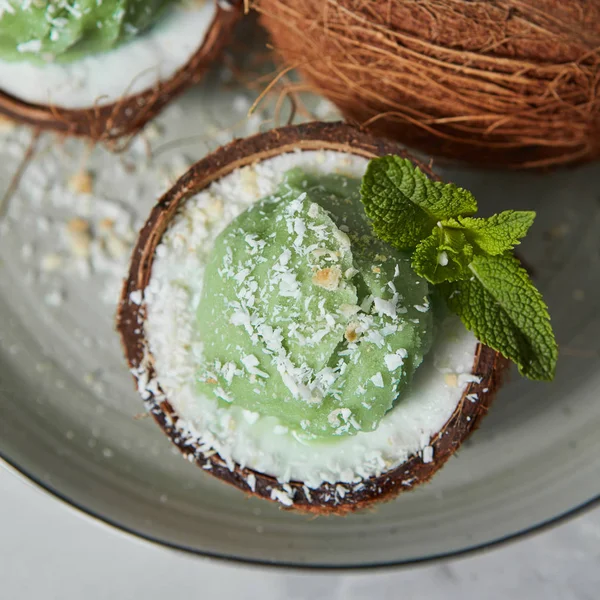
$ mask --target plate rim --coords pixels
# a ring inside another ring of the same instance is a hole
[[[24,469],[0,450],[0,466],[25,483],[32,485],[46,496],[52,498],[86,519],[101,525],[105,529],[151,545],[201,559],[209,559],[232,565],[242,565],[279,570],[289,570],[319,573],[330,571],[337,572],[392,570],[406,569],[417,566],[434,565],[446,560],[466,558],[500,548],[549,530],[600,507],[600,493],[588,500],[564,512],[519,531],[482,543],[456,550],[413,559],[346,565],[304,564],[292,561],[275,561],[234,556],[195,548],[170,542],[136,530],[124,524],[96,512],[68,496]]]

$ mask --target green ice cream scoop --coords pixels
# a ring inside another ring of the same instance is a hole
[[[138,34],[157,20],[166,7],[178,0],[3,0],[0,4],[0,60],[26,60],[36,62],[46,62],[55,60],[68,61],[90,54],[109,50]]]
[[[202,363],[197,376],[200,393],[217,398],[223,406],[234,404],[266,416],[273,416],[300,436],[308,438],[348,435],[373,430],[402,394],[431,345],[433,324],[428,285],[412,271],[409,257],[373,237],[359,197],[360,181],[337,175],[315,176],[296,169],[288,172],[277,193],[262,200],[241,214],[219,235],[206,270],[198,312],[199,337],[203,345]]]

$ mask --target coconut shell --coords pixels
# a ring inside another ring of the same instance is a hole
[[[253,4],[283,60],[301,73],[308,86],[333,102],[347,120],[435,156],[442,156],[477,164],[518,168],[536,168],[588,161],[600,157],[600,0],[391,0],[254,0]]]
[[[171,220],[186,200],[236,169],[288,152],[299,150],[332,150],[372,158],[389,154],[394,154],[409,158],[408,154],[396,143],[377,138],[348,125],[339,123],[311,123],[277,129],[233,142],[219,149],[194,165],[156,204],[139,235],[132,257],[128,276],[124,284],[117,315],[117,328],[120,334],[126,358],[149,411],[162,429],[187,458],[211,474],[249,494],[272,500],[272,490],[293,494],[293,509],[319,514],[343,514],[365,508],[377,502],[388,500],[429,480],[479,424],[489,407],[508,365],[506,359],[483,344],[477,345],[472,372],[481,378],[480,383],[469,383],[453,415],[431,442],[434,458],[432,462],[424,462],[423,457],[417,454],[396,468],[381,475],[364,480],[361,485],[344,484],[344,493],[334,484],[323,483],[318,489],[309,489],[300,482],[290,482],[287,489],[273,477],[236,464],[230,467],[218,454],[199,447],[198,442],[177,426],[178,416],[159,385],[147,384],[155,378],[154,359],[150,351],[144,328],[146,314],[144,304],[139,305],[131,301],[132,292],[143,291],[149,283],[156,248]],[[434,176],[427,166],[414,161],[427,174]],[[477,394],[478,400],[473,402],[466,398],[468,394]],[[248,481],[253,474],[256,485],[250,486]]]
[[[174,99],[189,87],[199,82],[213,62],[217,59],[231,35],[236,24],[244,12],[242,0],[224,0],[218,2],[216,13],[199,47],[186,64],[181,67],[169,78],[158,83],[153,87],[138,93],[124,96],[116,102],[79,109],[70,109],[54,105],[32,104],[0,91],[0,114],[15,121],[45,130],[52,130],[65,135],[89,138],[98,142],[110,142],[122,137],[133,135],[139,131]]]

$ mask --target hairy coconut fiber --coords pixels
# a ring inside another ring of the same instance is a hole
[[[586,161],[600,156],[600,0],[255,0],[253,5],[285,61],[298,69],[312,87],[335,103],[347,119],[429,153],[482,164],[523,168],[542,167]]]

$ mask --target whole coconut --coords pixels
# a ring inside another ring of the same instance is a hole
[[[600,156],[600,0],[255,0],[254,4],[277,49],[288,63],[296,67],[313,88],[336,104],[347,119],[429,153],[482,164],[532,168],[587,161]]]

